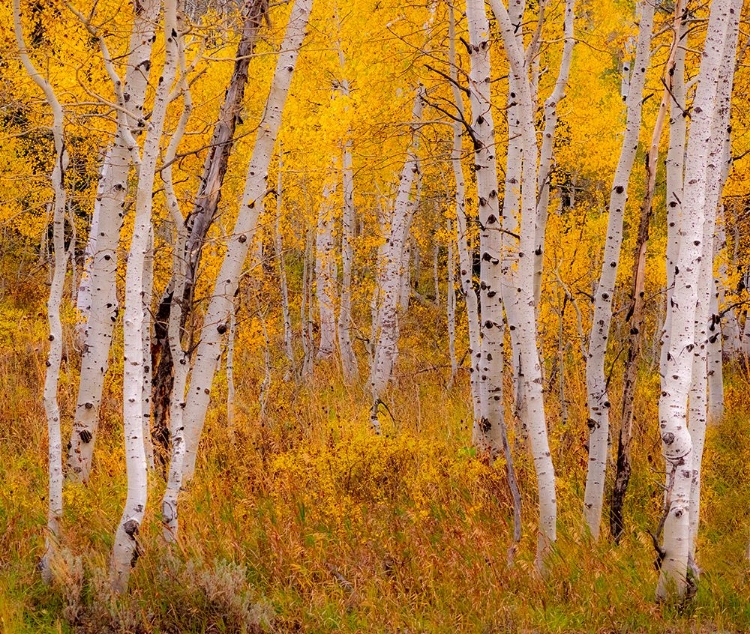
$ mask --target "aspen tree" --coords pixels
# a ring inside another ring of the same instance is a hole
[[[637,11],[640,15],[639,31],[634,66],[625,101],[627,113],[625,133],[609,199],[609,215],[601,271],[594,298],[594,311],[588,349],[586,368],[587,395],[589,415],[589,458],[584,501],[584,517],[592,536],[598,540],[600,531],[608,448],[610,403],[605,372],[605,360],[612,316],[612,306],[623,235],[623,221],[628,192],[628,185],[636,154],[641,123],[643,94],[646,72],[650,62],[651,52],[650,48],[654,16],[654,3],[650,0],[639,2]]]
[[[710,346],[709,326],[714,323],[711,311],[712,301],[715,296],[713,271],[716,218],[722,191],[728,175],[731,161],[730,140],[730,107],[741,3],[730,14],[724,44],[723,57],[718,70],[716,101],[716,110],[712,124],[710,158],[707,167],[706,201],[702,243],[703,251],[700,262],[695,324],[695,342],[688,411],[689,429],[692,446],[692,480],[690,496],[689,544],[689,564],[697,579],[698,569],[696,562],[696,542],[699,525],[701,482],[701,470],[706,428],[709,421],[708,400],[708,353]]]
[[[575,39],[574,34],[575,0],[565,0],[564,34],[565,39],[560,66],[553,91],[544,103],[544,126],[540,151],[538,178],[538,191],[537,218],[535,231],[536,241],[534,252],[534,300],[538,311],[541,300],[542,279],[544,256],[545,233],[548,215],[555,135],[558,119],[557,107],[565,95],[569,76]]]
[[[623,520],[623,504],[631,473],[630,452],[634,414],[634,404],[640,354],[643,337],[642,332],[644,319],[646,258],[649,235],[649,227],[652,214],[660,141],[669,104],[672,99],[672,87],[677,49],[680,44],[680,33],[684,32],[685,16],[684,2],[679,0],[674,7],[673,35],[670,51],[663,77],[664,89],[645,162],[646,174],[646,190],[640,208],[639,227],[633,257],[633,277],[629,311],[629,339],[622,402],[622,415],[618,441],[616,473],[610,510],[610,530],[617,543],[624,529]]]
[[[334,223],[332,198],[335,192],[335,186],[329,183],[324,187],[322,199],[318,211],[315,252],[315,263],[316,297],[318,308],[320,337],[317,355],[317,359],[326,359],[335,353],[336,329],[335,310],[334,303],[336,274],[335,269],[333,227]]]
[[[474,440],[479,450],[489,452],[494,459],[502,450],[505,433],[502,379],[504,340],[504,330],[500,290],[501,276],[500,265],[501,251],[500,212],[497,188],[497,164],[495,152],[494,124],[491,105],[490,84],[491,73],[489,44],[490,32],[483,0],[467,0],[466,11],[469,34],[470,65],[469,82],[472,139],[475,148],[474,157],[479,207],[481,269],[480,274],[481,328],[479,357],[477,364],[478,383],[481,407],[479,419],[475,421]]]
[[[279,274],[281,296],[282,302],[282,312],[284,332],[284,343],[288,366],[286,378],[290,378],[294,371],[295,360],[292,344],[292,329],[289,302],[288,286],[281,228],[283,192],[283,151],[279,143],[278,177],[277,177],[275,223],[274,228],[274,248]]]
[[[687,427],[687,403],[692,377],[692,352],[695,346],[695,327],[701,263],[704,253],[704,231],[707,214],[716,213],[709,208],[709,165],[717,166],[721,156],[721,147],[718,154],[711,142],[717,110],[719,74],[727,40],[736,37],[737,28],[732,16],[740,10],[741,3],[734,0],[730,2],[712,2],[711,10],[692,112],[692,121],[688,138],[682,204],[681,236],[674,278],[673,302],[666,367],[659,404],[659,424],[665,457],[668,484],[662,550],[663,557],[656,597],[662,600],[672,593],[682,598],[687,592],[687,571],[690,548],[689,523],[694,456],[692,439]]]
[[[466,212],[465,179],[461,160],[462,152],[463,122],[465,118],[463,103],[458,83],[455,44],[455,17],[453,4],[449,5],[449,53],[450,75],[454,102],[457,113],[457,119],[453,124],[453,143],[451,151],[451,161],[455,182],[455,190],[456,234],[458,249],[459,276],[466,307],[469,340],[470,384],[473,407],[472,441],[475,446],[480,444],[481,432],[481,405],[479,389],[479,360],[481,356],[480,323],[478,300],[473,277],[473,268],[472,255],[469,248]]]
[[[151,63],[151,51],[156,22],[160,9],[160,0],[144,0],[135,10],[124,82],[117,76],[102,32],[91,25],[82,14],[77,13],[94,37],[98,39],[108,73],[114,83],[118,109],[115,139],[105,158],[97,198],[101,198],[95,207],[87,250],[92,256],[79,288],[78,303],[85,325],[78,396],[73,427],[68,454],[68,478],[74,481],[87,482],[89,477],[98,427],[99,413],[114,325],[119,313],[116,285],[118,243],[123,214],[122,207],[126,196],[129,170],[137,146],[133,134],[144,130],[143,106]]]
[[[446,303],[446,314],[449,345],[449,357],[451,368],[451,374],[448,386],[452,388],[458,369],[458,362],[456,356],[456,305],[455,282],[455,261],[454,250],[453,227],[452,221],[448,218],[447,231],[449,236],[447,258],[447,280]]]
[[[556,540],[557,506],[555,487],[555,475],[550,452],[545,417],[541,365],[537,343],[537,330],[533,288],[534,266],[534,252],[537,201],[537,149],[534,122],[534,105],[523,51],[515,35],[515,28],[503,3],[499,0],[491,0],[491,5],[500,29],[505,49],[517,89],[519,124],[522,145],[523,161],[521,176],[521,217],[518,273],[518,286],[514,299],[518,307],[519,349],[520,362],[523,369],[524,420],[529,436],[536,474],[539,500],[539,527],[536,564],[539,569],[544,570],[547,556],[552,545]]]
[[[339,315],[337,323],[337,335],[344,379],[349,383],[355,381],[359,375],[359,370],[351,339],[352,314],[351,309],[352,300],[351,295],[352,273],[354,257],[353,243],[356,218],[354,204],[354,187],[352,149],[352,143],[349,130],[342,149],[342,176],[343,200],[341,230],[341,250],[342,272]],[[348,79],[344,78],[338,82],[339,89],[345,98],[350,97],[350,85]],[[345,67],[345,58],[340,39],[338,45],[339,66],[343,73]],[[341,20],[336,10],[336,18],[341,30]]]
[[[296,63],[305,34],[313,0],[296,0],[292,10],[263,115],[260,122],[253,152],[249,167],[237,222],[227,244],[226,251],[204,319],[200,340],[196,349],[185,413],[186,450],[183,475],[188,481],[193,476],[198,445],[210,399],[210,391],[221,354],[222,335],[226,332],[240,273],[254,236],[262,201],[267,189],[268,169],[281,122],[281,117]]]
[[[379,434],[381,430],[378,418],[378,410],[382,396],[393,372],[397,354],[398,338],[398,313],[400,294],[403,282],[403,269],[409,262],[403,257],[416,202],[411,197],[414,181],[418,177],[419,163],[415,151],[416,141],[412,141],[400,177],[398,192],[393,207],[388,238],[383,250],[383,259],[380,265],[379,288],[380,300],[377,312],[375,334],[375,346],[370,375],[370,385],[372,402],[371,423],[375,432]],[[423,90],[420,86],[415,99],[412,114],[412,132],[416,135],[416,127],[421,120],[423,107]]]
[[[133,234],[128,257],[125,286],[123,404],[123,420],[128,487],[124,511],[116,532],[112,558],[112,586],[117,593],[126,590],[131,569],[139,553],[137,540],[148,497],[148,480],[142,407],[143,379],[143,365],[151,362],[143,348],[143,328],[150,328],[150,313],[143,310],[144,282],[144,269],[151,239],[153,192],[157,163],[171,87],[175,79],[178,61],[178,39],[183,36],[177,31],[177,0],[164,0],[164,29],[166,45],[166,55],[146,133],[139,173]]]
[[[239,121],[248,78],[248,70],[263,21],[267,14],[268,4],[266,0],[248,0],[242,7],[242,33],[236,50],[233,71],[223,100],[204,162],[198,190],[193,203],[193,207],[186,221],[188,236],[184,256],[188,262],[187,280],[181,298],[174,294],[175,281],[171,280],[161,298],[157,314],[168,317],[173,302],[182,301],[181,315],[183,326],[192,312],[193,292],[204,242],[217,212],[229,159],[234,143],[236,127]],[[163,440],[166,449],[166,415],[170,408],[170,398],[173,382],[173,360],[171,356],[167,330],[163,320],[158,320],[155,325],[155,344],[152,356],[152,366],[154,370],[152,403],[154,411],[154,436]]]
[[[54,258],[53,272],[47,304],[48,336],[49,344],[43,392],[43,399],[48,431],[48,493],[47,532],[45,536],[45,552],[40,563],[40,567],[44,581],[51,582],[53,561],[57,558],[60,536],[60,524],[63,508],[63,495],[62,446],[58,392],[60,369],[63,353],[63,336],[60,312],[67,265],[67,254],[65,250],[65,229],[64,225],[66,202],[65,182],[69,159],[65,141],[64,122],[64,111],[52,87],[37,70],[30,58],[24,39],[21,18],[20,0],[13,0],[13,26],[20,59],[27,74],[42,91],[53,115],[52,132],[54,142],[55,156],[51,179],[54,196],[53,209],[53,236]]]

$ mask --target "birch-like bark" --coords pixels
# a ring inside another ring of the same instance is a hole
[[[645,163],[646,173],[646,190],[640,208],[639,227],[633,257],[632,291],[626,323],[629,327],[628,354],[626,364],[622,403],[622,412],[617,451],[616,472],[610,507],[610,532],[618,543],[624,529],[623,508],[631,471],[630,451],[634,414],[634,405],[640,355],[643,342],[643,329],[645,301],[645,272],[650,220],[652,215],[660,141],[672,93],[672,83],[675,70],[675,60],[680,42],[680,34],[684,24],[684,1],[678,0],[674,10],[673,38],[663,78],[664,88]]]
[[[183,414],[186,403],[185,394],[189,369],[189,355],[182,346],[182,331],[185,288],[188,282],[188,262],[184,256],[188,233],[174,188],[172,176],[172,163],[192,110],[192,100],[185,71],[183,40],[179,41],[179,60],[182,84],[183,112],[164,157],[165,166],[161,172],[166,194],[168,207],[175,229],[175,241],[172,258],[173,295],[168,314],[167,335],[171,358],[174,362],[174,374],[169,400],[170,435],[172,442],[168,479],[161,507],[164,538],[170,542],[176,539],[178,527],[177,502],[182,482],[182,464],[185,450]]]
[[[279,156],[276,199],[274,246],[277,263],[279,270],[279,275],[282,305],[282,312],[284,332],[284,343],[288,366],[285,376],[285,380],[289,379],[294,372],[295,361],[292,340],[292,329],[289,305],[289,297],[281,227],[283,192],[283,152],[279,143]]]
[[[301,376],[306,379],[312,375],[313,365],[314,342],[312,325],[313,321],[311,316],[312,310],[312,274],[313,270],[312,257],[312,230],[308,227],[305,234],[305,247],[303,257],[302,294],[300,309],[301,338],[303,353]]]
[[[722,155],[714,153],[712,140],[713,124],[718,110],[717,97],[719,74],[727,39],[736,37],[736,25],[730,14],[739,13],[741,3],[734,1],[712,3],[696,93],[692,110],[682,202],[683,212],[678,260],[675,271],[668,353],[659,406],[659,424],[670,487],[664,524],[663,559],[656,595],[660,600],[673,593],[682,598],[687,593],[687,569],[690,549],[689,526],[694,454],[691,436],[686,427],[688,395],[692,378],[692,352],[695,346],[695,332],[701,263],[704,253],[704,233],[706,213],[713,214],[714,210],[708,209],[710,165],[718,165]]]
[[[221,339],[226,329],[240,275],[249,247],[252,243],[263,198],[267,189],[268,169],[281,121],[281,117],[296,63],[305,34],[313,0],[296,0],[288,24],[265,109],[260,123],[253,153],[248,170],[241,206],[233,234],[228,241],[227,248],[205,317],[195,357],[185,411],[186,451],[183,476],[189,480],[193,476],[198,445],[210,399],[210,392],[218,362],[221,357]]]
[[[707,169],[705,220],[703,230],[703,253],[700,260],[695,327],[695,346],[693,350],[693,372],[689,396],[689,429],[692,445],[692,482],[690,496],[689,549],[689,562],[696,577],[699,571],[696,562],[696,542],[699,525],[701,485],[701,470],[706,428],[709,421],[708,400],[708,352],[710,348],[710,327],[715,323],[711,311],[712,303],[715,298],[713,273],[716,218],[722,191],[729,172],[731,160],[730,116],[732,86],[741,3],[734,13],[730,13],[722,60],[720,64],[716,97],[716,110],[712,126],[710,156]]]
[[[467,0],[466,11],[470,48],[469,90],[471,109],[471,128],[473,137],[480,227],[480,282],[481,320],[479,359],[477,363],[480,404],[480,416],[475,422],[473,435],[475,444],[480,451],[487,452],[494,458],[502,452],[505,433],[502,377],[503,373],[504,331],[501,300],[501,249],[500,212],[497,188],[497,170],[494,127],[491,105],[490,82],[491,73],[489,44],[490,30],[483,0]]]
[[[49,333],[48,339],[50,343],[46,365],[43,399],[48,431],[48,495],[47,532],[45,538],[45,552],[40,563],[43,578],[49,583],[52,579],[52,568],[58,553],[63,502],[62,444],[60,426],[60,411],[58,399],[58,384],[63,351],[63,336],[60,312],[67,265],[67,255],[64,244],[65,235],[64,222],[66,203],[65,179],[68,162],[64,133],[64,111],[51,85],[39,74],[30,58],[24,40],[21,19],[20,0],[13,0],[13,21],[15,37],[21,61],[27,74],[43,92],[53,115],[52,131],[55,151],[55,161],[51,176],[51,182],[54,194],[53,219],[54,266],[47,305],[47,314]]]
[[[153,297],[153,278],[154,256],[153,228],[150,228],[146,253],[144,260],[143,277],[142,309],[146,318],[142,329],[143,369],[142,403],[141,407],[142,413],[143,436],[148,468],[153,469],[155,465],[153,445],[151,434],[151,405],[152,383],[153,374],[151,364],[152,332],[151,308]]]
[[[552,545],[556,540],[557,511],[554,469],[551,458],[545,417],[541,365],[537,343],[537,329],[533,287],[535,235],[537,198],[537,149],[534,122],[534,107],[523,49],[515,35],[515,29],[505,7],[500,0],[491,0],[491,6],[500,28],[504,46],[518,92],[518,111],[523,159],[521,178],[521,220],[516,295],[513,299],[518,307],[519,348],[524,398],[524,424],[528,432],[536,474],[539,503],[539,529],[537,547],[537,567],[544,571],[546,560]],[[503,432],[503,441],[507,448],[507,439]]]
[[[166,45],[166,56],[145,138],[139,174],[133,234],[128,257],[125,286],[123,402],[123,420],[128,489],[124,511],[116,532],[111,564],[111,581],[114,592],[123,592],[127,587],[130,572],[139,554],[137,538],[147,502],[148,490],[147,458],[145,452],[143,414],[144,365],[150,364],[150,358],[144,355],[143,342],[143,330],[150,327],[150,312],[144,312],[144,268],[149,248],[152,228],[152,204],[156,168],[170,91],[176,75],[178,52],[178,38],[183,36],[177,32],[177,0],[164,0],[164,29]]]
[[[672,301],[675,269],[679,252],[680,237],[679,232],[682,220],[683,181],[684,177],[685,144],[687,132],[687,112],[685,77],[685,60],[688,37],[687,24],[681,25],[680,42],[675,58],[675,66],[672,79],[672,98],[670,102],[669,146],[666,161],[667,240],[666,259],[667,284],[666,293],[666,311],[661,335],[662,343],[660,358],[660,375],[665,377],[671,327]]]
[[[126,197],[129,170],[133,154],[137,149],[132,133],[144,130],[143,107],[151,64],[151,51],[157,19],[161,4],[159,0],[144,0],[135,12],[124,82],[117,76],[103,35],[87,24],[93,36],[98,38],[109,74],[114,83],[119,107],[117,129],[112,147],[108,152],[99,187],[98,217],[93,218],[87,250],[94,255],[79,289],[79,307],[85,327],[78,396],[72,433],[69,445],[67,477],[73,481],[87,482],[90,474],[105,376],[107,371],[113,328],[119,313],[116,288],[117,257],[123,214],[122,206]]]
[[[470,383],[473,408],[472,442],[476,446],[481,444],[481,404],[479,390],[479,362],[481,357],[480,318],[477,294],[473,278],[473,260],[469,246],[467,220],[466,216],[465,179],[461,161],[463,129],[461,121],[455,121],[453,125],[453,143],[451,153],[451,162],[453,169],[456,191],[455,195],[457,240],[460,280],[466,306],[469,339]],[[465,120],[463,103],[460,90],[457,83],[458,79],[455,46],[455,17],[452,3],[449,8],[449,52],[450,74],[454,103],[460,120]]]
[[[610,194],[608,223],[601,272],[594,299],[594,311],[589,342],[586,375],[589,416],[589,459],[584,501],[584,517],[593,538],[598,539],[600,531],[608,448],[610,404],[605,373],[605,360],[612,316],[612,304],[623,236],[623,222],[629,182],[636,154],[641,123],[643,91],[651,54],[650,48],[654,17],[654,4],[649,0],[644,0],[638,3],[640,21],[635,63],[626,100],[627,117],[624,139]]]
[[[544,106],[544,127],[540,152],[538,179],[538,196],[536,230],[536,242],[534,252],[534,294],[535,304],[538,310],[541,299],[542,278],[544,257],[545,236],[548,213],[552,170],[555,133],[558,119],[557,108],[560,101],[564,98],[569,76],[575,39],[574,34],[574,22],[575,0],[566,0],[565,9],[564,27],[565,39],[561,61],[553,92],[546,100]]]
[[[157,313],[161,318],[155,324],[155,344],[152,356],[152,366],[155,370],[152,401],[154,413],[154,435],[167,449],[168,439],[166,416],[171,409],[170,400],[173,378],[173,360],[170,353],[166,323],[172,301],[183,301],[182,316],[184,326],[192,311],[193,291],[203,245],[217,210],[230,155],[232,151],[236,126],[241,120],[241,112],[248,76],[248,70],[262,24],[268,10],[268,2],[264,0],[248,0],[242,7],[242,34],[236,50],[234,68],[214,127],[211,141],[205,158],[199,186],[192,210],[186,222],[188,233],[188,241],[183,255],[189,263],[188,279],[183,291],[185,297],[177,298],[174,294],[174,279],[170,282],[161,298]]]
[[[347,137],[343,144],[342,161],[342,175],[343,197],[341,247],[342,273],[339,315],[337,325],[337,333],[342,366],[342,370],[345,382],[351,383],[357,380],[359,376],[359,370],[351,339],[352,316],[351,305],[351,291],[353,260],[354,259],[353,242],[356,218],[354,204],[354,185],[352,159],[352,142],[347,131]],[[349,81],[345,78],[339,82],[339,89],[345,98],[349,97],[350,93]],[[339,67],[343,73],[345,69],[345,58],[340,39],[338,43]],[[341,22],[336,8],[336,18],[341,29]]]
[[[382,396],[392,375],[397,354],[398,338],[398,316],[400,293],[402,287],[405,248],[415,204],[411,197],[414,182],[419,171],[418,159],[415,153],[416,140],[413,140],[408,151],[408,155],[401,172],[399,186],[392,213],[388,240],[383,250],[383,260],[379,265],[382,272],[379,278],[380,284],[380,301],[377,314],[375,338],[376,342],[370,375],[370,383],[372,403],[371,414],[371,423],[375,432],[379,435],[381,431],[378,415],[378,411]],[[415,98],[412,114],[412,126],[414,135],[422,116],[423,104],[423,89],[420,87]]]
[[[315,252],[316,297],[318,310],[320,339],[316,359],[326,359],[335,353],[336,327],[334,299],[336,292],[336,280],[334,254],[333,226],[334,222],[332,197],[335,192],[335,185],[326,184],[323,191],[323,199],[320,204],[318,211]]]
[[[353,248],[355,214],[353,194],[352,143],[348,139],[343,146],[343,169],[342,173],[343,189],[342,231],[341,241],[342,263],[342,283],[338,324],[338,339],[344,379],[347,383],[356,381],[359,375],[358,362],[352,346],[351,335],[352,314],[351,309],[351,291],[353,260],[354,255]],[[348,84],[345,80],[343,86],[348,96]]]
[[[452,221],[448,219],[447,231],[449,236],[447,258],[447,280],[446,303],[446,313],[449,349],[449,357],[451,368],[451,373],[448,385],[451,389],[455,380],[458,369],[458,364],[456,356],[456,321],[455,266],[453,227]]]

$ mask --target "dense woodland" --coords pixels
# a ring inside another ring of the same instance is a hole
[[[0,228],[0,385],[0,622],[3,632],[677,632],[750,631],[750,259],[749,23],[741,0],[480,0],[451,1],[335,0],[7,0],[0,5]]]

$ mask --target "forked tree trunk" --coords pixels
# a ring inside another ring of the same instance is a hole
[[[650,47],[654,15],[654,4],[649,0],[642,0],[638,5],[641,16],[634,68],[626,99],[627,119],[624,139],[610,194],[608,223],[600,276],[595,294],[593,319],[589,341],[586,376],[589,417],[589,459],[584,500],[583,514],[593,538],[598,539],[600,532],[608,449],[610,401],[605,373],[605,361],[613,311],[612,305],[623,237],[623,222],[629,182],[636,154],[641,123],[643,89],[651,55]]]
[[[155,338],[151,364],[154,369],[152,402],[153,406],[154,438],[166,453],[169,440],[168,414],[171,410],[170,400],[173,384],[173,362],[168,341],[168,316],[173,302],[183,301],[181,311],[183,327],[192,314],[192,299],[203,245],[218,208],[224,179],[233,145],[236,127],[241,121],[241,112],[248,76],[248,71],[260,29],[268,11],[268,0],[248,0],[243,7],[243,31],[236,51],[234,68],[215,125],[204,163],[199,186],[192,210],[186,222],[188,236],[183,256],[188,262],[187,279],[181,298],[174,295],[175,279],[171,280],[160,300],[155,327]]]
[[[533,285],[535,236],[537,204],[537,149],[534,122],[534,104],[523,49],[515,35],[515,28],[505,7],[500,0],[491,0],[491,5],[499,26],[517,92],[519,126],[523,159],[521,177],[521,214],[519,263],[517,275],[518,287],[512,300],[517,307],[520,361],[523,373],[521,378],[524,397],[524,425],[528,432],[537,480],[537,488],[539,503],[539,527],[536,564],[539,570],[544,571],[549,553],[556,539],[557,508],[554,470],[549,446],[544,406],[541,364],[537,343],[537,327]],[[503,442],[507,447],[507,437]]]
[[[151,49],[161,4],[160,0],[145,0],[136,7],[124,82],[115,84],[118,105],[123,109],[118,112],[117,130],[112,148],[107,153],[98,190],[97,200],[87,251],[93,255],[82,278],[78,302],[85,327],[77,403],[72,433],[69,445],[67,477],[72,481],[87,482],[91,471],[94,447],[97,435],[102,392],[107,369],[113,329],[119,313],[116,284],[117,257],[129,171],[133,154],[138,149],[132,134],[144,130],[143,107],[151,63]],[[103,35],[87,24],[90,31],[98,40],[113,82],[122,82],[114,73],[114,68]],[[131,112],[134,118],[126,116],[124,112]]]
[[[193,476],[198,445],[210,399],[210,392],[221,353],[222,336],[228,328],[229,313],[232,309],[234,296],[238,288],[239,277],[250,246],[253,242],[259,213],[267,190],[268,170],[295,66],[305,34],[313,0],[296,0],[292,10],[263,115],[260,123],[253,153],[248,170],[241,204],[233,234],[229,239],[224,257],[204,319],[199,342],[197,346],[185,411],[186,450],[183,475],[188,481]]]
[[[57,396],[60,370],[63,352],[63,336],[60,311],[67,265],[67,255],[64,244],[64,222],[66,203],[65,181],[68,159],[64,135],[64,111],[51,86],[37,71],[28,55],[22,31],[20,0],[13,0],[13,19],[16,43],[22,63],[28,75],[44,93],[53,115],[52,132],[54,141],[55,161],[51,176],[51,182],[54,194],[53,215],[53,231],[54,265],[47,307],[49,349],[46,365],[43,399],[48,431],[48,495],[47,532],[45,538],[45,552],[40,563],[43,578],[49,583],[52,579],[52,568],[57,557],[60,537],[60,521],[63,509],[63,499],[62,444],[60,426],[60,410]]]
[[[119,593],[127,588],[130,572],[139,555],[138,535],[143,519],[148,496],[148,480],[143,418],[144,365],[150,364],[150,359],[144,355],[143,330],[150,327],[150,313],[144,313],[144,268],[149,250],[152,227],[152,204],[156,168],[169,99],[169,94],[176,75],[178,52],[178,39],[183,35],[177,32],[177,0],[164,0],[164,29],[166,45],[166,55],[145,139],[139,173],[133,234],[128,257],[125,286],[123,404],[123,420],[128,488],[124,511],[116,532],[112,556],[111,579],[113,590]]]

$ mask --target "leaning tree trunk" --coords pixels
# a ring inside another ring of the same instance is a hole
[[[295,66],[306,31],[313,0],[296,0],[281,49],[265,109],[260,123],[253,153],[248,170],[240,209],[233,233],[226,246],[226,251],[204,319],[200,339],[197,345],[185,412],[186,451],[182,474],[187,481],[193,476],[198,445],[210,399],[210,392],[221,353],[222,336],[228,328],[229,313],[233,307],[233,298],[238,289],[239,277],[256,229],[258,217],[267,188],[268,170]]]
[[[79,289],[78,301],[81,318],[85,323],[78,396],[72,433],[69,445],[67,477],[74,481],[87,482],[91,471],[94,447],[98,429],[99,414],[114,325],[119,313],[116,284],[117,257],[124,205],[132,156],[138,149],[131,133],[142,131],[146,124],[143,118],[143,106],[151,63],[151,51],[156,23],[161,4],[160,0],[144,0],[135,13],[124,83],[116,76],[103,34],[87,23],[89,30],[99,41],[107,68],[114,83],[119,107],[117,129],[113,145],[107,154],[101,176],[87,250],[93,255],[86,267]],[[131,112],[137,119],[126,116],[125,112]]]
[[[709,183],[709,164],[718,163],[721,157],[711,152],[713,123],[716,116],[718,80],[727,37],[736,37],[736,30],[732,33],[730,11],[739,13],[741,2],[734,0],[730,2],[713,2],[693,106],[687,154],[682,204],[681,240],[674,278],[673,302],[666,367],[659,404],[659,420],[668,477],[667,503],[662,550],[663,558],[656,596],[661,600],[673,593],[683,598],[687,591],[687,570],[690,546],[689,531],[690,500],[693,477],[693,445],[687,426],[687,403],[692,377],[692,351],[695,346],[695,323],[701,260],[704,254],[704,226],[706,214],[715,212],[707,208]]]
[[[372,401],[371,416],[371,423],[376,433],[381,433],[378,412],[382,396],[392,375],[398,344],[398,313],[403,271],[405,246],[415,205],[411,197],[414,182],[419,170],[419,163],[412,142],[400,176],[399,187],[392,213],[388,240],[383,250],[383,262],[379,263],[380,302],[377,313],[375,333],[375,347],[370,375],[370,385]],[[423,95],[420,87],[415,99],[412,115],[414,132],[421,118],[423,107]]]
[[[53,226],[54,267],[47,307],[50,346],[47,358],[43,398],[48,430],[48,465],[49,469],[47,531],[45,538],[45,552],[40,563],[43,578],[49,583],[52,578],[52,570],[58,551],[63,503],[62,443],[60,425],[60,410],[57,396],[60,370],[63,352],[63,336],[60,311],[67,265],[67,256],[64,243],[64,224],[66,201],[65,181],[68,159],[64,135],[64,111],[51,86],[35,68],[28,54],[22,31],[20,0],[13,0],[13,17],[15,36],[20,58],[27,73],[43,92],[53,115],[52,131],[55,151],[55,161],[51,176],[51,182],[54,194]]]
[[[139,554],[137,538],[148,498],[148,480],[142,406],[144,379],[144,366],[150,362],[143,348],[143,330],[150,327],[150,313],[143,308],[144,282],[144,268],[150,244],[153,194],[157,163],[171,87],[176,76],[179,39],[176,0],[164,0],[164,29],[166,44],[166,55],[145,139],[139,173],[133,234],[128,257],[125,286],[123,404],[123,420],[128,488],[124,511],[115,535],[111,570],[113,590],[121,593],[127,588],[130,572]]]
[[[204,163],[199,187],[192,210],[186,222],[188,237],[183,256],[188,261],[187,278],[182,297],[174,295],[175,279],[171,280],[160,301],[155,322],[155,337],[152,355],[152,365],[154,369],[152,397],[153,411],[154,439],[162,447],[162,452],[166,452],[169,440],[168,414],[171,410],[170,400],[173,384],[173,360],[168,342],[168,316],[173,302],[182,301],[182,326],[186,323],[192,313],[192,299],[203,245],[218,208],[224,179],[233,145],[236,127],[241,120],[241,112],[248,76],[248,70],[262,23],[268,11],[268,0],[248,0],[243,7],[244,18],[242,35],[237,48],[233,72],[227,88]]]
[[[589,459],[584,501],[584,517],[593,538],[598,539],[600,532],[608,449],[610,403],[605,372],[605,360],[612,316],[612,306],[623,235],[623,223],[629,180],[635,159],[641,122],[643,89],[651,55],[650,47],[654,16],[654,4],[648,0],[639,3],[641,17],[634,69],[626,98],[627,118],[625,134],[610,196],[608,224],[600,277],[594,299],[594,311],[589,342],[586,370],[587,395],[589,414]]]

